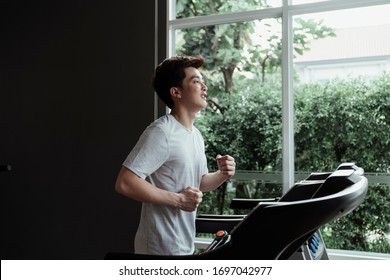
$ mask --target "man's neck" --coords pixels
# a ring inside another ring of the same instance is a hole
[[[181,111],[174,108],[171,112],[170,114],[181,124],[185,127],[189,129],[192,129],[194,121],[196,117],[196,113],[186,112],[181,112]]]

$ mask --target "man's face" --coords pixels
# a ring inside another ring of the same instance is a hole
[[[207,107],[207,87],[204,82],[203,77],[199,71],[199,70],[193,67],[189,67],[185,69],[186,76],[184,79],[180,88],[181,97],[180,99],[180,103],[185,106],[190,110],[199,111]]]

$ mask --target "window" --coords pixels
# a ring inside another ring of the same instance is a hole
[[[161,58],[180,53],[204,55],[207,62],[203,71],[208,87],[209,107],[200,114],[197,125],[205,135],[207,149],[210,154],[209,162],[213,162],[213,154],[222,150],[236,157],[239,170],[233,180],[219,190],[215,198],[205,201],[210,196],[204,196],[202,213],[228,214],[229,197],[274,198],[289,189],[295,182],[306,178],[313,171],[332,171],[342,162],[353,161],[363,168],[370,184],[367,200],[378,203],[373,207],[362,206],[353,217],[328,226],[324,230],[327,244],[334,249],[360,250],[367,248],[374,252],[389,253],[388,238],[389,210],[390,162],[389,122],[390,60],[390,5],[388,0],[332,0],[234,1],[172,0],[166,2],[169,6],[168,20],[160,23],[166,24],[167,38],[157,48],[161,54],[162,47],[167,49]],[[211,8],[205,2],[214,4]]]
[[[280,173],[284,192],[300,177],[296,174],[302,167],[304,172],[317,168],[332,168],[328,166],[302,165],[309,151],[301,148],[297,149],[296,144],[304,145],[301,140],[295,139],[306,131],[307,135],[315,131],[297,125],[296,120],[301,116],[294,110],[303,104],[305,97],[303,93],[308,88],[299,88],[305,83],[316,82],[323,83],[337,77],[342,78],[358,77],[362,74],[369,80],[389,70],[389,46],[384,42],[388,37],[390,27],[386,18],[390,11],[389,1],[301,1],[295,0],[291,1],[202,1],[170,0],[167,27],[167,57],[178,53],[199,54],[205,56],[207,63],[205,76],[209,87],[210,105],[205,115],[231,108],[234,101],[237,107],[246,106],[249,110],[256,110],[252,103],[254,97],[249,94],[257,90],[264,106],[258,111],[261,118],[267,123],[254,139],[249,132],[259,120],[252,115],[243,113],[234,120],[228,118],[220,119],[226,124],[230,121],[235,121],[243,132],[234,139],[228,138],[236,132],[225,132],[221,140],[229,141],[232,155],[235,147],[247,145],[247,150],[238,155],[242,168]],[[221,107],[222,102],[228,98],[235,99],[229,103],[229,108]],[[271,128],[279,133],[277,137],[266,133]],[[256,151],[265,147],[260,158],[256,157]],[[361,34],[359,44],[352,37]],[[340,23],[344,24],[349,30],[341,29]],[[275,106],[267,106],[268,102],[274,102]],[[307,144],[319,139],[312,138]],[[346,45],[340,45],[343,39]],[[341,146],[339,153],[345,148]],[[322,49],[327,46],[326,52]]]

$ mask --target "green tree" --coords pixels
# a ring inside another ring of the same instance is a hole
[[[271,23],[265,22],[258,35],[265,39],[259,43],[255,40],[256,26],[264,20],[221,25],[214,25],[182,30],[183,42],[175,52],[193,55],[200,54],[207,58],[205,67],[210,73],[211,81],[218,77],[217,73],[222,73],[223,82],[212,82],[217,86],[210,86],[217,91],[209,90],[212,95],[216,96],[221,93],[221,87],[224,93],[233,93],[233,75],[236,68],[258,74],[263,83],[267,73],[273,73],[280,69],[281,59],[281,39],[280,18]],[[244,1],[240,0],[234,1],[216,0],[212,1],[200,0],[176,0],[177,18],[185,18],[204,15],[234,12],[251,9],[258,9],[268,7],[267,1],[251,0]],[[323,38],[329,36],[335,36],[334,29],[322,25],[322,21],[297,19],[294,28],[294,49],[296,55],[300,55],[309,49],[309,43],[311,39]]]

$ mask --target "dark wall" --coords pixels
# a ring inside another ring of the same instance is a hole
[[[0,9],[0,165],[11,164],[12,170],[8,172],[0,172],[1,211],[1,259],[102,259],[107,251],[131,251],[139,213],[139,204],[114,193],[114,183],[121,164],[145,127],[153,120],[153,90],[149,83],[154,66],[154,0],[135,1],[121,0],[78,0],[48,1],[1,1]]]

